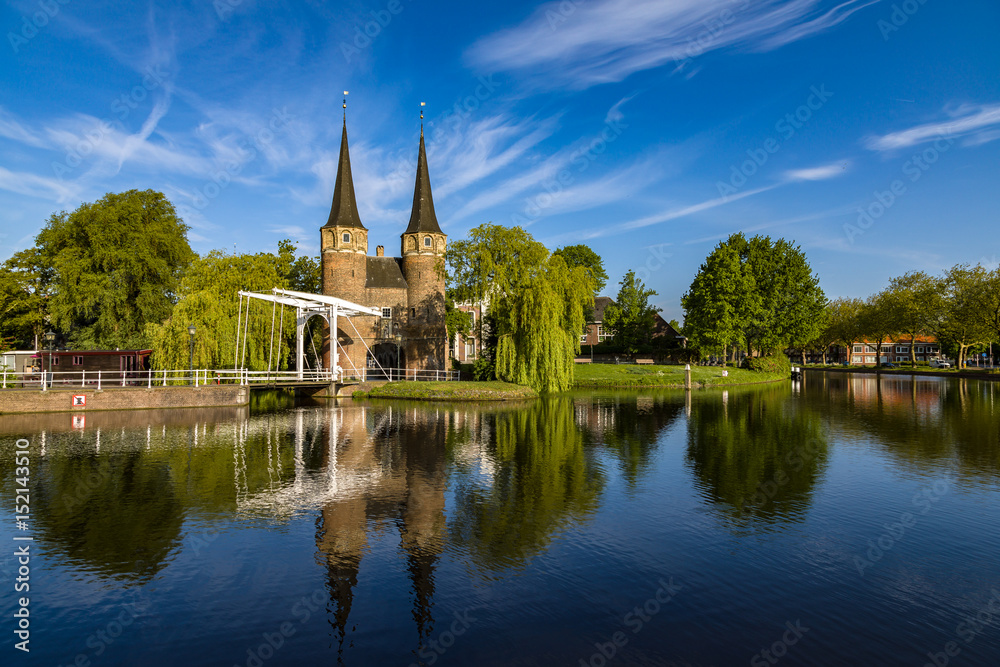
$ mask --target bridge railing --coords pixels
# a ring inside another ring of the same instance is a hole
[[[110,371],[106,370],[40,371],[17,372],[5,369],[0,372],[0,388],[71,389],[75,387],[101,390],[105,388],[126,387],[200,386],[225,384],[250,385],[262,385],[305,382],[362,381],[373,380],[406,381],[458,381],[459,371],[404,369],[395,368],[381,369],[367,369],[343,371],[337,379],[330,370],[280,371],[253,371],[245,369],[203,369]]]

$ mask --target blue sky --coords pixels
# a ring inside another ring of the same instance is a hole
[[[602,255],[612,280],[605,292],[614,295],[621,275],[634,268],[653,290],[667,318],[681,317],[679,298],[716,242],[737,230],[793,239],[803,247],[828,296],[866,296],[909,269],[936,271],[960,262],[997,264],[1000,143],[1000,8],[994,0],[783,0],[570,0],[540,4],[377,0],[330,3],[227,0],[146,4],[72,0],[14,1],[0,10],[4,41],[0,49],[0,259],[28,246],[49,215],[115,191],[151,188],[165,192],[183,214],[194,249],[267,250],[287,236],[314,254],[329,210],[339,146],[343,90],[350,90],[348,120],[355,185],[370,241],[398,255],[398,238],[409,218],[422,102],[426,102],[428,156],[438,218],[452,240],[480,223],[521,224],[550,247],[586,242]]]

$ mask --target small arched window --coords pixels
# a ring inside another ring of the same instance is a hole
[[[346,232],[344,232],[342,238],[344,243],[350,243],[351,239],[351,237],[350,233]]]
[[[431,247],[432,245],[432,241],[431,237],[425,235],[424,240],[424,246],[427,247]]]

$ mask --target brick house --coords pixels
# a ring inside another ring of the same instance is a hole
[[[580,336],[581,346],[589,346],[596,345],[613,340],[613,333],[604,327],[604,316],[606,308],[615,302],[612,298],[605,296],[599,296],[594,299],[594,316],[592,321],[588,322],[586,332]],[[654,329],[652,335],[654,339],[665,336],[682,342],[686,339],[656,312]]]
[[[422,370],[446,370],[448,346],[445,319],[445,287],[443,264],[447,240],[436,219],[427,164],[422,124],[420,134],[413,202],[409,223],[400,235],[401,257],[385,257],[383,245],[377,246],[375,256],[368,255],[368,230],[360,220],[351,171],[345,113],[340,155],[331,210],[327,223],[321,229],[322,294],[344,299],[362,305],[381,309],[382,317],[362,316],[341,318],[336,335],[341,346],[340,365],[347,377],[365,367],[402,368]],[[329,335],[324,346],[324,363],[329,365]]]
[[[478,337],[479,331],[479,325],[486,306],[483,302],[470,302],[455,303],[456,309],[469,314],[472,318],[470,334],[466,337],[456,333],[449,340],[449,355],[462,363],[470,363],[476,360],[483,347]]]

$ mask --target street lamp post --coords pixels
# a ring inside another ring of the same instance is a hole
[[[48,352],[48,365],[47,369],[43,370],[43,391],[47,389],[50,383],[50,378],[52,362],[52,353],[56,337],[56,334],[50,330],[44,334],[44,338]]]
[[[195,326],[192,324],[188,326],[189,340],[189,369],[193,376],[189,380],[189,384],[194,384],[193,373],[194,373],[193,366],[193,356],[195,340],[195,334],[196,330]]]
[[[396,363],[397,369],[400,365],[401,359],[401,346],[402,336],[399,330],[399,325],[397,322],[394,327],[393,339],[397,347],[397,354]],[[390,377],[388,378],[391,382],[392,378],[392,372],[390,369]]]

